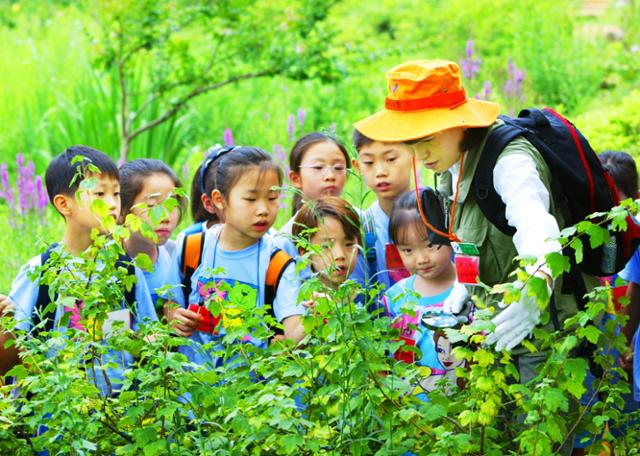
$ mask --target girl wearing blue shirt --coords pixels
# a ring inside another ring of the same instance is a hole
[[[255,147],[220,147],[206,166],[214,166],[214,172],[203,171],[204,186],[224,223],[211,227],[206,233],[200,265],[192,275],[187,303],[180,289],[171,295],[178,307],[167,307],[165,314],[179,335],[190,338],[194,343],[184,349],[187,356],[199,365],[212,360],[211,354],[221,348],[222,338],[228,328],[237,323],[233,308],[237,302],[254,302],[257,307],[263,307],[267,268],[273,254],[279,247],[268,233],[276,218],[279,206],[279,188],[282,183],[282,172],[270,155]],[[275,318],[284,327],[284,337],[299,342],[304,335],[301,320],[304,308],[297,304],[299,286],[295,273],[295,264],[291,263],[283,271],[272,306]],[[182,283],[181,252],[177,251],[173,258],[169,283],[176,284]],[[205,305],[213,299],[219,303],[220,312],[210,311]],[[256,340],[247,335],[246,341],[262,346],[266,345],[267,340]],[[212,348],[204,349],[202,345],[211,344]]]

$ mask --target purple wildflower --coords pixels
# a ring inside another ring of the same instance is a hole
[[[468,39],[466,46],[466,57],[460,60],[460,67],[462,71],[463,77],[470,80],[477,78],[480,68],[481,61],[480,57],[474,58],[474,42],[472,39]]]
[[[487,80],[487,81],[484,82],[483,91],[484,92],[483,96],[484,100],[490,100],[492,87],[491,82]]]
[[[287,128],[288,136],[290,142],[293,142],[295,138],[295,118],[293,115],[289,115],[288,118],[288,124]]]
[[[508,68],[508,78],[503,87],[505,96],[508,100],[511,107],[509,112],[512,116],[516,107],[524,102],[525,98],[523,94],[523,90],[524,72],[516,67],[513,59],[509,59]]]
[[[298,122],[299,126],[301,131],[304,131],[304,126],[306,118],[306,113],[304,109],[303,108],[299,108],[297,112]]]
[[[229,127],[224,130],[224,142],[225,146],[232,146],[234,145],[234,141],[232,133],[232,131]]]
[[[284,148],[278,144],[273,145],[273,153],[276,158],[279,162],[283,164],[285,173],[287,176],[289,172],[289,168],[287,162],[287,156],[286,152]]]
[[[37,195],[37,210],[42,213],[44,212],[49,202],[49,200],[46,188],[43,184],[41,176],[36,176],[35,180],[35,184]]]

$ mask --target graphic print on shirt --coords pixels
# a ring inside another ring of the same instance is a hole
[[[240,315],[248,309],[255,308],[258,302],[258,288],[253,284],[233,279],[223,278],[198,277],[197,286],[197,292],[201,303],[207,303],[206,306],[191,304],[189,308],[195,312],[200,314],[203,318],[197,329],[199,331],[219,336],[221,328],[232,328],[241,326],[242,322]]]

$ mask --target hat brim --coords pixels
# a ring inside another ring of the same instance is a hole
[[[372,140],[386,142],[397,142],[408,141],[426,137],[438,132],[458,127],[465,127],[472,128],[489,126],[494,123],[500,112],[500,106],[496,103],[489,102],[468,98],[464,103],[452,108],[439,108],[414,111],[394,111],[385,109],[370,116],[354,124],[355,128],[361,133]]]

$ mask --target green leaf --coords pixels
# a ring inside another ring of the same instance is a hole
[[[559,277],[562,273],[570,271],[570,263],[569,258],[557,252],[553,252],[546,255],[546,260],[549,267],[554,278]]]
[[[107,203],[101,199],[96,199],[92,201],[91,208],[92,212],[99,217],[100,220],[104,219],[109,216],[110,209]]]
[[[590,342],[594,344],[598,342],[599,338],[602,333],[599,329],[592,325],[590,325],[585,327],[577,329],[577,333],[579,337],[584,337]]]
[[[608,230],[598,225],[595,224],[588,228],[587,235],[588,233],[591,248],[595,248],[606,243],[609,239],[610,235]]]
[[[582,262],[583,258],[583,244],[581,239],[577,238],[575,238],[574,240],[573,238],[571,245],[574,251],[575,251],[575,255],[576,263],[579,264]]]
[[[545,279],[538,277],[535,276],[531,277],[527,286],[527,296],[535,298],[538,305],[541,309],[544,309],[548,303],[550,298],[548,285]]]
[[[154,268],[153,262],[152,261],[148,255],[144,253],[138,253],[135,258],[135,265],[141,269],[146,271],[148,272],[152,272]]]

